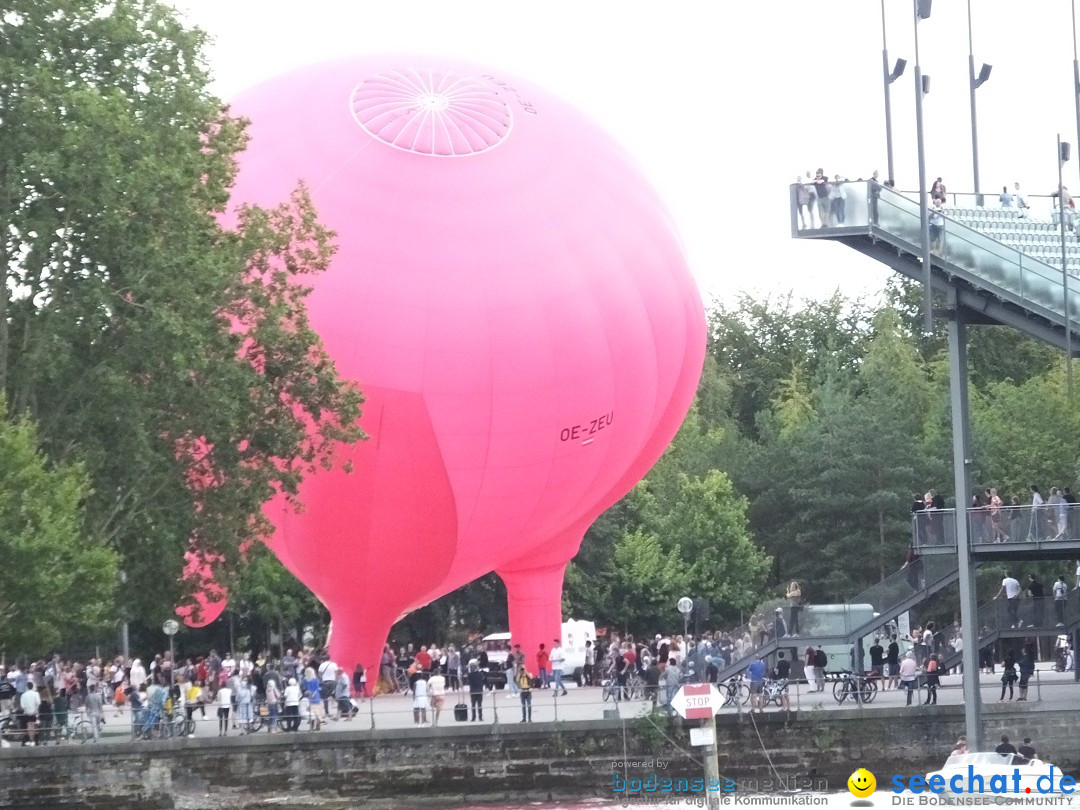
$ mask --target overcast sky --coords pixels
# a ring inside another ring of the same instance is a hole
[[[633,0],[503,0],[380,2],[361,0],[177,0],[189,19],[214,37],[207,56],[223,98],[293,67],[351,54],[398,53],[444,55],[481,62],[525,78],[571,101],[604,127],[635,156],[672,211],[705,298],[794,291],[797,297],[823,297],[839,288],[850,295],[879,290],[888,274],[878,265],[837,245],[796,242],[790,238],[786,186],[798,172],[819,167],[854,178],[886,169],[881,67],[881,14],[878,0],[682,0],[676,3]],[[978,91],[980,171],[984,193],[1019,180],[1030,194],[1056,189],[1055,136],[1077,142],[1072,73],[1072,24],[1067,0],[973,0],[975,59],[993,64],[991,80]],[[928,172],[943,176],[950,192],[972,190],[966,4],[961,0],[936,0],[931,18],[920,24],[920,58],[932,87],[926,102]],[[899,187],[917,188],[914,106],[912,2],[886,0],[890,58],[908,58],[908,72],[892,86],[896,175]],[[1066,184],[1080,189],[1080,153],[1066,168]]]

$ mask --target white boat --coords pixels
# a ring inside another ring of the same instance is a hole
[[[953,796],[1018,797],[1055,797],[1057,806],[1080,804],[1080,795],[1061,791],[1062,778],[1067,776],[1053,764],[1037,759],[1028,760],[1018,755],[992,752],[952,754],[941,769],[926,775],[927,787],[924,792],[943,790],[944,795]],[[941,777],[940,781],[933,777]]]

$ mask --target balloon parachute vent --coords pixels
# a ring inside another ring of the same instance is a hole
[[[353,117],[364,130],[379,141],[403,151],[438,157],[454,157],[474,155],[492,149],[507,137],[513,125],[513,113],[495,87],[485,82],[448,69],[404,69],[381,73],[365,79],[353,91],[350,103]]]

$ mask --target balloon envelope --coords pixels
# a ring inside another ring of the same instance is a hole
[[[322,470],[303,482],[299,515],[278,500],[266,509],[278,528],[269,545],[330,609],[334,620],[333,653],[340,663],[372,663],[396,618],[493,570],[507,581],[512,633],[528,650],[559,635],[562,572],[591,522],[642,478],[673,437],[694,395],[706,346],[703,308],[672,223],[656,194],[627,155],[579,111],[529,83],[485,67],[443,59],[391,56],[348,59],[298,70],[257,86],[234,100],[233,111],[252,120],[233,201],[273,205],[306,180],[321,220],[336,232],[337,254],[307,300],[311,321],[343,375],[357,382],[367,398],[361,423],[371,439],[339,451],[354,471]]]

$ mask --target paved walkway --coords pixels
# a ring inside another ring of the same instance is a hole
[[[549,690],[533,690],[533,722],[597,720],[609,716],[635,717],[647,709],[645,701],[604,702],[601,688],[575,688],[571,685],[567,696],[562,697]],[[384,695],[361,702],[356,718],[349,720],[332,719],[323,725],[322,734],[371,729],[404,728],[414,727],[411,697],[400,695]],[[833,684],[829,681],[824,692],[808,693],[806,683],[791,684],[789,691],[791,707],[794,711],[852,709],[871,712],[880,707],[904,707],[907,700],[904,690],[879,691],[874,702],[860,706],[848,699],[841,706],[833,697]],[[1075,707],[1080,692],[1080,684],[1074,682],[1072,673],[1058,673],[1042,668],[1032,680],[1029,689],[1029,701],[1032,705],[1058,703]],[[518,698],[497,690],[485,694],[483,723],[508,725],[520,723],[521,707]],[[126,709],[118,713],[111,708],[106,711],[102,742],[130,741],[131,737],[130,716]],[[962,703],[961,676],[945,676],[937,698],[940,705],[958,705]],[[983,702],[988,705],[997,705],[1000,694],[1000,673],[994,676],[983,674],[980,679]],[[215,708],[207,707],[206,718],[196,714],[196,737],[215,737],[219,734]],[[439,723],[445,726],[475,725],[482,721],[460,723],[454,720],[453,707],[460,699],[455,695],[449,695]],[[735,715],[736,710],[731,707],[722,710],[721,715]],[[229,729],[228,737],[241,737],[241,731]],[[300,734],[310,733],[304,721]],[[769,706],[766,712],[778,712],[778,707]],[[429,723],[434,719],[429,710]]]

